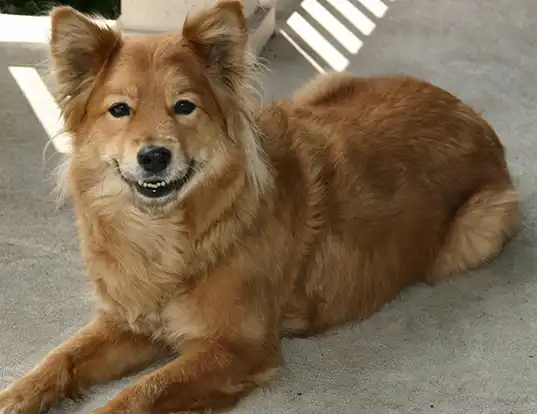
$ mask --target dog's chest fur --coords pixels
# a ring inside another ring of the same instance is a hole
[[[185,267],[185,254],[183,248],[185,240],[180,223],[162,219],[150,219],[133,212],[116,227],[108,226],[98,222],[86,224],[87,241],[83,244],[90,273],[94,283],[99,305],[105,311],[123,320],[133,331],[153,336],[160,340],[167,336],[167,327],[171,324],[176,325],[170,319],[169,304],[171,299],[181,291],[182,272]],[[186,320],[185,313],[175,301],[173,318]]]

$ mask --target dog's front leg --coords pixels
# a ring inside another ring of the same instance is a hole
[[[105,316],[99,315],[90,323],[53,351],[34,369],[0,393],[0,413],[13,414],[38,414],[43,408],[54,404],[64,397],[74,398],[90,384],[112,380],[143,368],[152,362],[158,356],[163,353],[163,349],[151,342],[149,338],[136,335],[128,330],[124,330]]]
[[[121,392],[103,408],[96,410],[92,414],[165,414],[181,412],[201,412],[230,409],[245,395],[257,386],[269,380],[276,372],[279,362],[279,343],[252,343],[251,341],[205,340],[190,346],[185,353],[159,370],[144,377],[130,387]]]

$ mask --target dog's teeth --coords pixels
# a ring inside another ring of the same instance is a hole
[[[155,189],[160,187],[164,187],[168,185],[169,184],[165,181],[154,183],[139,181],[139,185],[145,188],[150,188]]]

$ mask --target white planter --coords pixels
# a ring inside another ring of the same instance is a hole
[[[215,0],[121,0],[121,15],[118,20],[119,27],[126,32],[134,34],[139,33],[172,31],[180,29],[187,15],[198,10],[210,7],[215,4]],[[275,13],[273,9],[267,10],[260,9],[258,0],[243,0],[245,15],[251,24],[250,37],[251,48],[254,53],[259,53],[275,30]]]

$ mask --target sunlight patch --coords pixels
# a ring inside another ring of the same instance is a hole
[[[69,135],[64,133],[59,133],[62,129],[62,124],[60,116],[60,111],[54,99],[35,68],[29,67],[9,66],[9,71],[27,100],[46,133],[51,140],[53,145],[58,152],[67,153],[71,153],[71,140]]]
[[[287,21],[287,23],[291,29],[305,41],[308,45],[310,47],[336,71],[341,71],[345,70],[350,61],[331,44],[308,22],[299,14],[294,12]]]

